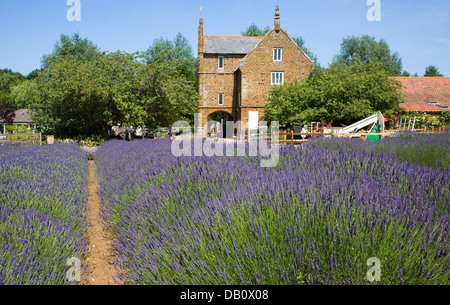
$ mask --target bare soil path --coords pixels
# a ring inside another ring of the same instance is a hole
[[[88,211],[90,223],[87,237],[88,245],[88,253],[85,261],[89,266],[86,285],[113,285],[122,284],[121,282],[117,283],[118,279],[113,263],[114,259],[114,255],[111,243],[111,235],[104,226],[101,215],[101,201],[98,192],[98,185],[96,179],[96,165],[94,161],[89,161],[89,175],[88,180],[89,188]]]

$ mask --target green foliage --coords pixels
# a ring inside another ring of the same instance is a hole
[[[450,124],[450,111],[442,111],[440,114],[440,121],[445,125],[446,125]]]
[[[197,77],[197,59],[194,57],[192,49],[186,37],[179,32],[173,41],[163,38],[155,39],[153,43],[143,54],[143,61],[146,65],[157,63],[159,64],[164,63],[177,68],[180,72],[188,80],[195,83],[196,87]]]
[[[278,121],[282,127],[306,124],[311,122],[323,120],[327,122],[331,122],[335,125],[341,123],[347,125],[371,115],[376,111],[386,112],[398,107],[398,101],[401,96],[399,89],[401,84],[389,78],[386,71],[382,69],[380,63],[372,63],[366,64],[356,63],[351,65],[332,65],[329,69],[319,68],[315,69],[308,79],[302,82],[285,83],[281,86],[274,86],[271,91],[269,100],[266,106],[265,119],[269,121]]]
[[[245,36],[258,37],[264,36],[269,32],[270,28],[271,27],[267,26],[263,29],[259,28],[255,23],[252,23],[246,30],[241,33],[241,35]]]
[[[17,99],[30,101],[29,108],[33,110],[33,118],[38,124],[49,127],[55,130],[55,136],[62,138],[81,136],[102,135],[106,137],[110,126],[119,124],[128,125],[154,126],[169,125],[175,121],[183,118],[186,110],[189,114],[194,113],[196,105],[196,88],[177,68],[166,63],[154,63],[147,65],[142,64],[140,54],[114,53],[97,53],[94,59],[87,61],[74,57],[63,56],[55,60],[49,67],[40,72],[38,76],[27,84],[17,89],[16,95]]]
[[[14,109],[28,109],[32,101],[36,99],[40,92],[37,90],[36,83],[28,79],[19,84],[12,88],[10,96],[12,101],[14,102]]]
[[[23,134],[27,134],[32,132],[25,126],[17,125],[10,125],[6,127],[6,132],[8,133]]]
[[[57,139],[56,138],[55,143],[74,143],[80,146],[85,147],[97,147],[104,143],[105,139],[102,137],[98,135],[93,135],[91,136],[78,136],[68,139]]]
[[[420,113],[409,113],[401,116],[403,119],[407,119],[411,118],[411,125],[415,118],[415,129],[422,129],[425,127],[427,127],[429,131],[432,127],[438,127],[445,126],[446,122],[447,119],[445,114],[442,116],[437,116],[428,114]]]
[[[356,62],[360,62],[367,64],[374,61],[382,64],[383,69],[385,69],[389,76],[398,76],[402,75],[402,62],[397,52],[391,53],[389,46],[385,40],[380,40],[378,43],[375,38],[367,35],[360,37],[353,36],[344,39],[341,45],[341,49],[340,54],[333,59],[333,63],[350,65]]]
[[[99,50],[92,42],[87,39],[82,39],[77,32],[71,36],[67,35],[61,35],[59,42],[55,42],[53,53],[49,54],[43,56],[42,60],[42,64],[43,68],[48,68],[52,64],[63,58],[69,58],[76,59],[83,62],[94,60]]]
[[[17,72],[13,72],[9,69],[2,69],[0,72],[0,101],[6,100],[12,102],[12,109],[16,110],[20,109],[19,106],[14,103],[14,99],[12,98],[11,94],[15,86],[17,86],[24,82],[27,79],[23,75]]]
[[[425,72],[424,77],[442,77],[443,75],[439,72],[438,68],[432,65],[431,65],[427,67]]]
[[[26,76],[26,79],[31,80],[37,77],[39,73],[42,69],[35,69]]]

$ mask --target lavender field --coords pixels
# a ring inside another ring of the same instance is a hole
[[[370,258],[379,258],[381,277],[373,284],[449,284],[450,249],[449,245],[450,211],[449,132],[437,136],[399,137],[374,143],[345,139],[315,139],[299,148],[288,146],[280,148],[280,162],[276,168],[262,168],[257,157],[175,157],[171,154],[170,141],[158,139],[131,142],[113,141],[104,143],[95,154],[105,218],[115,237],[116,263],[123,272],[119,277],[127,284],[351,284],[370,284],[367,274],[371,267],[367,263]]]
[[[40,284],[51,285],[70,284],[66,276],[67,269],[66,263],[71,257],[81,258],[85,252],[84,235],[87,223],[86,216],[87,188],[86,182],[88,170],[88,164],[85,153],[78,147],[72,144],[56,144],[47,146],[0,146],[0,285],[35,285]]]

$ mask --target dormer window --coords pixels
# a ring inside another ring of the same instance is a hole
[[[274,48],[273,51],[273,60],[276,61],[282,61],[282,48]]]
[[[224,58],[223,56],[219,56],[218,63],[218,67],[219,69],[223,69],[224,67]]]

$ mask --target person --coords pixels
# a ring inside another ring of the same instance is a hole
[[[172,139],[173,141],[173,129],[174,128],[170,127],[168,133],[171,141]]]
[[[142,139],[142,130],[140,126],[138,126],[135,131],[135,137],[138,139]]]
[[[130,141],[130,130],[128,126],[127,126],[125,130],[125,139],[126,141]]]
[[[308,133],[308,130],[306,125],[303,125],[303,127],[301,131],[302,135],[304,133]],[[304,140],[308,137],[305,135],[300,136],[304,139],[302,140]]]
[[[115,139],[120,140],[122,140],[123,139],[119,132],[116,130],[114,131],[115,135]]]
[[[114,139],[116,136],[116,134],[114,126],[112,126],[109,132],[110,139]]]

